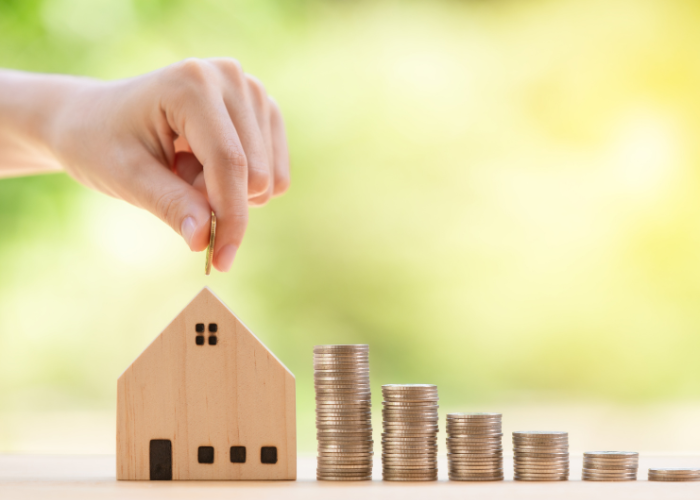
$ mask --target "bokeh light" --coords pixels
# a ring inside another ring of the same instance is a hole
[[[700,172],[700,6],[690,0],[364,1],[301,0],[201,1],[26,0],[0,3],[0,67],[77,74],[109,79],[133,76],[187,57],[233,56],[261,80],[281,105],[289,131],[293,173],[291,192],[252,213],[250,227],[232,274],[203,277],[203,254],[191,254],[177,235],[150,214],[85,189],[63,174],[0,180],[0,449],[7,451],[112,451],[116,378],[202,286],[209,285],[297,376],[300,451],[314,449],[311,348],[318,343],[370,343],[375,398],[381,383],[438,383],[443,410],[503,410],[505,426],[553,426],[572,431],[572,448],[698,449],[700,436],[688,433],[700,413]],[[613,441],[591,443],[596,435]]]

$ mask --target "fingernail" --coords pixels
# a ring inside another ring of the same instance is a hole
[[[186,217],[182,223],[181,228],[181,234],[190,248],[192,247],[191,242],[192,244],[192,239],[196,230],[196,223],[194,217]]]
[[[237,251],[237,246],[230,244],[225,246],[218,252],[217,261],[217,267],[220,271],[224,272],[228,272],[231,267]]]

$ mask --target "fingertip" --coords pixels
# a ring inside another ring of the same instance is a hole
[[[236,255],[238,249],[236,245],[232,244],[228,244],[219,250],[216,255],[214,260],[214,264],[217,270],[221,272],[228,272],[232,265]]]
[[[250,168],[248,172],[248,194],[249,198],[259,196],[265,194],[268,190],[272,181],[270,171],[264,167]]]

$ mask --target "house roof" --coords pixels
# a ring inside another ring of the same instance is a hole
[[[205,286],[161,332],[146,348],[136,359],[132,364],[136,363],[143,353],[149,350],[154,343],[163,335],[167,334],[172,331],[170,327],[191,308],[197,307],[203,303],[209,303],[208,307],[211,307],[214,303],[216,307],[221,307],[237,321],[249,335],[257,341],[284,370],[294,377],[293,373],[284,365],[281,361],[243,322],[210,288]]]

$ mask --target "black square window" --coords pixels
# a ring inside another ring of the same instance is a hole
[[[208,326],[209,332],[214,333],[216,333],[218,330],[218,325],[215,323],[210,323]]]
[[[204,336],[197,336],[196,339],[196,345],[204,345]]]
[[[230,449],[230,459],[232,463],[246,463],[246,446],[232,446]]]
[[[216,345],[217,343],[217,337],[215,336],[210,336],[208,339],[209,346],[210,345]]]
[[[198,462],[205,464],[210,464],[214,463],[214,448],[210,446],[200,446],[198,449]]]
[[[205,330],[205,325],[202,323],[197,323],[196,326],[196,332],[201,333],[203,333]]]
[[[261,462],[265,464],[273,464],[277,463],[277,448],[273,446],[271,447],[267,446],[261,448]]]

